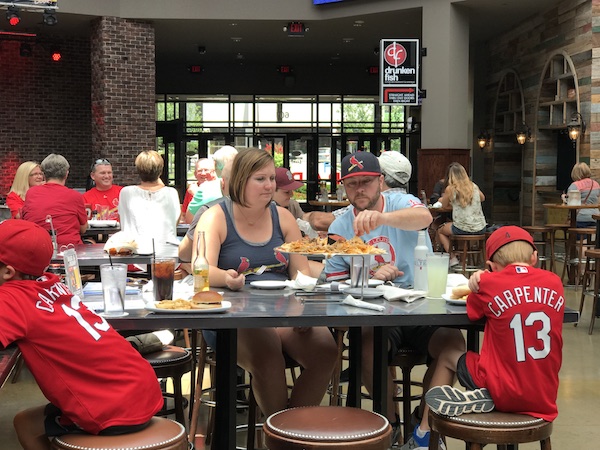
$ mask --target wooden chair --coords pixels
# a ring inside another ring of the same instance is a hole
[[[574,246],[567,245],[565,264],[564,264],[561,277],[563,280],[566,274],[567,276],[570,270],[574,272],[568,280],[574,280],[574,285],[577,286],[583,273],[585,264],[585,251],[595,247],[595,238],[596,228],[568,228],[568,242],[572,242]]]
[[[276,413],[268,417],[263,426],[267,447],[271,450],[320,450],[348,450],[352,449],[369,450],[387,450],[390,446],[391,427],[386,418],[378,414],[357,408],[332,406],[314,406],[287,409]]]
[[[480,450],[487,444],[496,444],[498,449],[506,449],[513,444],[527,443],[539,441],[541,450],[551,450],[550,436],[552,431],[552,422],[526,415],[498,412],[465,414],[457,417],[442,416],[430,410],[429,415],[429,424],[431,428],[429,450],[438,450],[441,436],[450,437],[464,441],[470,450]]]
[[[156,450],[188,450],[188,443],[185,429],[181,424],[168,419],[157,417],[153,417],[148,426],[142,430],[137,432],[113,436],[106,436],[82,434],[74,434],[66,435],[54,438],[50,445],[52,450],[113,450],[133,449]]]
[[[550,241],[551,259],[550,270],[558,274],[557,263],[559,261],[566,261],[566,253],[567,231],[570,225],[566,223],[548,223],[544,226],[550,229]],[[558,247],[561,243],[562,248]]]
[[[538,252],[538,260],[540,268],[545,269],[552,265],[551,256],[551,237],[552,229],[547,226],[523,226],[522,228],[531,234]]]
[[[590,249],[585,252],[586,260],[582,281],[582,291],[579,309],[579,316],[581,317],[583,310],[585,298],[588,294],[593,296],[590,325],[588,334],[592,335],[595,322],[598,301],[598,297],[600,290],[600,249]],[[593,288],[591,289],[592,284],[591,279],[593,278]],[[576,327],[579,323],[574,323]]]

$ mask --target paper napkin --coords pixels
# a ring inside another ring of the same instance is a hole
[[[295,280],[286,280],[286,285],[293,289],[299,289],[307,291],[312,291],[314,290],[318,280],[315,278],[305,275],[300,271],[298,271],[297,275]]]
[[[426,291],[410,289],[405,289],[397,287],[386,285],[381,285],[376,288],[383,291],[383,295],[386,300],[391,301],[404,301],[408,303],[421,298],[425,298],[427,293]]]
[[[351,306],[383,312],[386,308],[382,305],[379,305],[366,302],[362,300],[356,299],[349,295],[341,301],[342,304]]]

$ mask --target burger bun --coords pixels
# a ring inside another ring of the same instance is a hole
[[[471,293],[471,291],[468,286],[469,285],[460,285],[453,288],[452,291],[451,297],[454,299],[461,299],[465,298],[466,300],[466,296]]]
[[[191,300],[192,309],[207,309],[211,308],[220,307],[223,299],[223,297],[220,293],[213,291],[202,291],[195,294]]]

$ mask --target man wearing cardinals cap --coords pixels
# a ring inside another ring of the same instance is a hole
[[[375,255],[367,261],[371,278],[390,281],[407,288],[413,285],[413,257],[419,230],[426,228],[432,221],[431,213],[415,196],[396,190],[381,192],[384,180],[378,158],[372,153],[359,151],[344,158],[341,163],[341,175],[350,205],[349,209],[334,220],[327,232],[349,239],[356,235],[369,244],[386,250],[384,255]],[[434,368],[437,356],[449,349],[465,350],[465,344],[460,330],[425,326],[392,327],[389,331],[389,351],[391,358],[402,348],[408,347],[427,356]],[[362,327],[362,382],[371,393],[373,385],[373,327]],[[335,256],[326,260],[325,272],[328,280],[348,279],[351,262],[351,257]],[[397,439],[401,419],[396,415],[393,402],[389,401],[385,414],[393,428],[392,445]],[[392,379],[388,377],[388,393],[392,395]],[[427,235],[427,243],[431,252],[431,244]],[[404,176],[401,181],[409,179]]]
[[[432,383],[441,372],[456,373],[459,382],[466,388],[466,392],[447,385],[434,387],[426,393],[426,401],[431,409],[441,414],[454,416],[471,412],[486,412],[492,410],[530,415],[551,422],[557,417],[558,412],[556,403],[562,357],[562,332],[565,303],[562,281],[556,274],[536,267],[537,253],[531,234],[516,226],[504,226],[493,232],[486,242],[487,270],[475,272],[468,281],[472,293],[467,296],[466,307],[469,318],[474,321],[486,319],[482,346],[480,352],[447,352],[439,358]],[[420,428],[430,428],[424,419]]]
[[[152,416],[163,407],[162,394],[153,369],[141,355],[100,316],[87,308],[78,296],[72,294],[56,275],[45,272],[53,252],[52,241],[47,231],[32,222],[11,219],[0,223],[0,342],[0,347],[16,344],[42,392],[50,403],[19,412],[14,419],[15,430],[22,447],[27,450],[50,449],[49,437],[73,433],[82,433],[112,435],[132,432],[145,428]],[[135,402],[122,401],[128,398],[136,398]]]

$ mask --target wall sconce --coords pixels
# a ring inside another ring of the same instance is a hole
[[[520,145],[524,145],[527,141],[531,141],[532,136],[530,127],[524,122],[523,122],[521,127],[516,133],[516,137],[517,141]]]
[[[483,129],[482,129],[477,137],[477,141],[479,146],[482,150],[489,145],[491,141],[491,137],[487,130]]]
[[[574,112],[571,116],[571,121],[567,126],[569,138],[575,143],[580,136],[581,135],[585,134],[586,128],[586,124],[582,116],[579,112]]]

